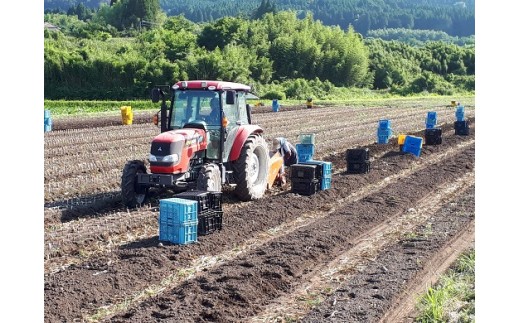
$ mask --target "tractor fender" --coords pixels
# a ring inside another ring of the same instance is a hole
[[[248,137],[252,134],[263,133],[263,129],[257,125],[243,125],[239,127],[239,128],[235,137],[229,156],[228,161],[234,161],[238,159],[243,146]]]

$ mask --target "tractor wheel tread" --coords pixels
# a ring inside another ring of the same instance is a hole
[[[148,188],[141,188],[139,192],[136,186],[136,175],[139,173],[146,173],[146,168],[143,161],[137,160],[133,160],[126,163],[123,170],[121,180],[121,191],[122,201],[124,205],[130,208],[134,208],[144,203],[147,198]],[[141,194],[144,194],[144,198],[140,202],[138,199]]]

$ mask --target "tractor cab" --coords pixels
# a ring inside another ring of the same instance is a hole
[[[251,87],[236,83],[215,81],[181,81],[172,86],[171,104],[165,115],[161,117],[161,132],[178,129],[189,128],[200,128],[206,131],[208,139],[208,145],[205,158],[220,162],[227,162],[231,150],[233,146],[233,138],[237,133],[240,126],[251,124],[251,113],[250,106],[246,104],[246,97]]]

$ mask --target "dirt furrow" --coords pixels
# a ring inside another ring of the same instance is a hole
[[[351,279],[356,272],[361,272],[388,244],[395,243],[400,238],[403,232],[412,232],[419,225],[425,222],[444,205],[456,199],[475,183],[474,178],[474,173],[470,172],[459,178],[453,183],[447,183],[437,191],[431,192],[412,208],[408,209],[405,213],[399,214],[394,218],[390,218],[385,222],[368,231],[353,241],[354,247],[341,254],[329,263],[319,264],[306,279],[306,283],[299,286],[296,291],[271,302],[262,314],[251,319],[252,322],[270,322],[279,321],[285,318],[300,319],[305,316],[310,309],[309,300],[325,297],[333,293],[340,287],[342,282]]]
[[[154,295],[157,290],[161,291],[168,287],[173,287],[173,284],[177,284],[182,281],[178,278],[183,273],[189,272],[191,276],[201,271],[205,271],[224,262],[232,259],[247,251],[260,247],[271,240],[290,233],[302,227],[307,226],[321,218],[329,215],[346,203],[352,203],[359,200],[368,195],[381,190],[390,184],[408,176],[413,172],[421,171],[422,167],[416,167],[413,171],[406,169],[395,175],[388,177],[382,182],[372,185],[368,185],[353,193],[346,198],[338,200],[333,206],[329,205],[329,211],[314,211],[305,213],[300,217],[290,222],[286,222],[265,232],[261,232],[251,239],[246,241],[240,245],[236,245],[232,250],[210,257],[205,257],[200,260],[197,260],[187,268],[180,269],[163,280],[162,284],[146,287],[144,291],[135,293],[133,297],[124,301],[124,303],[114,304],[109,307],[105,306],[93,316],[102,316],[106,313],[116,312],[137,301],[143,301],[143,299]],[[437,158],[430,159],[426,164],[430,165],[447,157],[443,154]],[[423,165],[424,169],[428,165]],[[146,297],[142,295],[146,293]]]
[[[462,253],[475,247],[475,225],[474,221],[468,225],[466,229],[462,231],[445,244],[441,250],[432,258],[427,260],[427,264],[411,281],[407,282],[406,290],[399,295],[396,300],[393,300],[393,304],[380,320],[381,323],[406,322],[415,322],[417,300],[431,287],[435,285],[442,274],[444,274]]]
[[[474,207],[475,199],[474,186],[464,192],[459,198],[447,204],[425,223],[414,231],[403,233],[399,242],[386,248],[376,258],[372,259],[366,268],[342,282],[340,287],[333,293],[322,298],[320,302],[301,322],[402,322],[411,321],[407,309],[412,309],[418,299],[414,297],[419,293],[423,293],[429,285],[434,283],[436,278],[451,262],[460,253],[474,246]]]
[[[300,284],[302,278],[318,264],[332,258],[341,251],[352,246],[355,238],[376,225],[387,220],[389,215],[404,212],[431,191],[448,182],[454,181],[469,170],[465,167],[456,167],[462,164],[473,168],[474,147],[466,149],[461,153],[428,167],[427,171],[421,171],[390,185],[386,189],[371,195],[357,202],[347,205],[330,215],[292,233],[278,238],[261,248],[224,264],[180,285],[179,287],[153,298],[110,320],[114,322],[130,321],[135,322],[151,322],[159,318],[168,320],[199,321],[239,322],[258,313],[274,298],[290,292]]]

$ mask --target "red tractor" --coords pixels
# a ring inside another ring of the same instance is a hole
[[[149,158],[150,170],[148,171],[143,160],[132,160],[125,165],[122,175],[121,187],[123,203],[128,207],[135,207],[146,202],[151,187],[170,188],[176,193],[192,189],[211,191],[221,191],[224,184],[234,188],[234,193],[243,201],[258,199],[262,197],[268,185],[268,175],[270,164],[269,149],[262,135],[263,129],[257,125],[251,125],[251,108],[246,102],[246,97],[251,90],[249,86],[232,82],[195,80],[193,81],[181,81],[170,87],[171,101],[168,108],[165,93],[159,88],[152,89],[152,101],[156,103],[162,100],[160,112],[155,116],[155,123],[160,125],[161,133],[152,140]]]

